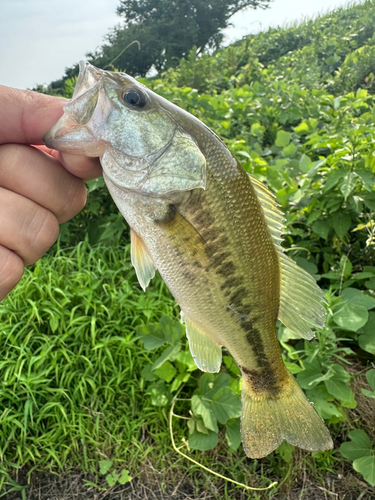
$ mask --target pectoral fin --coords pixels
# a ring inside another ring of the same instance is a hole
[[[186,334],[189,341],[189,345],[191,353],[198,368],[203,371],[212,373],[220,371],[220,369],[222,358],[221,346],[205,334],[203,330],[194,322],[187,317],[183,315],[186,327]]]
[[[137,233],[131,228],[131,261],[135,269],[138,280],[144,292],[150,281],[155,275],[156,267],[152,258],[148,250],[143,241]]]

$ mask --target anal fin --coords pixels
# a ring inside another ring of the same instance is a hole
[[[137,277],[141,287],[145,291],[150,281],[155,275],[156,267],[152,258],[148,250],[143,241],[137,233],[131,228],[131,261],[135,269]]]
[[[220,369],[222,358],[221,345],[220,345],[209,337],[197,324],[184,315],[182,313],[182,317],[185,323],[186,329],[186,334],[189,341],[189,345],[191,353],[198,368],[203,371],[213,373],[218,372]]]

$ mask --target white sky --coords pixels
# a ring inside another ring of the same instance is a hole
[[[115,13],[120,0],[0,0],[0,84],[21,88],[31,88],[37,84],[47,84],[63,76],[65,67],[71,66],[85,57],[85,53],[95,50],[102,42],[105,34],[121,20]],[[337,7],[348,4],[348,0],[274,0],[268,10],[248,10],[237,13],[232,19],[234,26],[225,30],[227,44],[248,34],[264,30],[271,26],[281,26],[306,16],[310,17],[318,13],[324,13]]]

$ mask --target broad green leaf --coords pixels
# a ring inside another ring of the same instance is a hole
[[[314,389],[306,391],[306,395],[308,399],[314,403],[314,407],[323,419],[330,420],[333,416],[340,418],[341,414],[338,409],[333,403],[328,400],[330,397],[325,387],[318,387]]]
[[[176,358],[181,348],[182,347],[179,344],[175,345],[171,345],[165,349],[161,355],[156,359],[153,365],[152,369],[155,370],[163,365],[167,360],[174,361]]]
[[[187,371],[191,372],[196,370],[198,369],[191,354],[190,350],[188,351],[183,351],[178,354],[176,358],[176,360],[183,364],[187,366]]]
[[[228,445],[232,450],[236,450],[240,445],[241,443],[240,420],[239,418],[232,418],[234,419],[229,419],[226,425],[226,437],[228,444]]]
[[[375,312],[370,312],[368,322],[357,332],[361,335],[358,336],[358,343],[361,348],[366,351],[372,353],[370,354],[375,354]]]
[[[366,396],[370,398],[371,398],[375,399],[375,392],[367,390],[368,389],[361,389],[361,392]]]
[[[361,305],[354,304],[350,303],[345,303],[335,312],[333,316],[333,320],[335,324],[344,329],[356,332],[365,325],[368,319],[369,315],[367,308]]]
[[[148,381],[152,381],[157,379],[157,377],[152,370],[152,366],[150,363],[143,368],[141,372],[141,376],[146,380]]]
[[[371,388],[375,391],[375,369],[371,369],[366,372],[366,377],[369,384]]]
[[[178,374],[174,379],[170,387],[170,391],[173,392],[177,391],[181,385],[189,380],[191,375],[190,374],[190,373],[183,372],[183,373]]]
[[[357,180],[357,179],[356,175],[352,172],[348,172],[343,178],[340,182],[340,190],[344,197],[345,201],[346,201],[349,196],[352,192],[355,187]]]
[[[162,383],[156,383],[148,387],[147,392],[150,395],[152,404],[159,407],[165,406],[170,402],[171,397],[166,386],[164,382],[158,381]]]
[[[233,394],[229,387],[222,387],[219,391],[214,394],[211,401],[211,407],[219,423],[224,424],[231,418],[238,418],[241,414],[241,401],[239,397]]]
[[[348,436],[351,441],[343,443],[340,447],[339,452],[346,458],[353,461],[362,457],[371,456],[372,452],[371,447],[371,442],[369,438],[365,432],[361,429],[357,429],[351,432],[350,432]]]
[[[220,373],[217,375],[206,373],[200,377],[199,384],[199,388],[201,392],[202,396],[203,396],[207,399],[211,399],[221,388],[225,387],[229,387],[231,381],[231,377],[228,374]]]
[[[211,407],[210,401],[206,400],[205,398],[200,395],[194,394],[191,399],[191,408],[194,415],[202,417],[204,424],[206,428],[213,431],[218,432],[217,419],[215,414]]]
[[[160,323],[154,323],[152,324],[138,326],[136,330],[137,333],[140,337],[140,339],[143,343],[145,350],[153,350],[157,348],[163,346],[166,340],[162,326]]]
[[[275,144],[277,147],[281,147],[283,148],[288,145],[291,139],[291,133],[283,131],[284,130],[279,130],[277,133],[277,138],[276,136]]]
[[[168,361],[167,360],[164,364],[159,367],[152,372],[160,378],[164,380],[168,383],[172,381],[172,380],[175,376],[177,372],[174,366]]]
[[[341,297],[344,302],[346,302],[363,306],[368,310],[375,307],[375,298],[365,293],[358,289],[352,288],[346,288],[342,293]]]
[[[112,466],[112,461],[108,460],[100,460],[99,463],[99,470],[102,475],[106,474]]]
[[[326,387],[328,392],[338,400],[350,402],[353,398],[353,393],[348,385],[343,381],[334,376],[328,380],[325,380],[324,383]]]
[[[302,155],[299,161],[299,166],[300,170],[304,173],[307,173],[311,164],[311,160],[307,155],[303,154]]]
[[[181,338],[185,335],[185,330],[182,324],[178,321],[173,321],[170,317],[163,315],[160,319],[160,323],[162,326],[165,338],[167,342],[173,345],[179,342]]]
[[[280,455],[285,462],[289,464],[291,461],[293,453],[296,447],[284,441],[279,446],[275,451],[276,453]]]
[[[107,475],[106,478],[108,485],[111,487],[115,485],[119,478],[118,472],[114,471],[113,472]]]
[[[201,451],[205,451],[209,450],[213,448],[217,445],[218,441],[218,435],[216,432],[209,430],[208,434],[204,434],[194,431],[189,437],[189,447],[192,449],[196,449]]]
[[[367,482],[372,486],[375,486],[375,456],[366,456],[368,457],[363,457],[356,459],[353,463],[353,468],[362,475]]]
[[[330,228],[331,228],[331,220],[326,219],[324,220],[319,220],[315,221],[312,225],[312,229],[314,233],[315,233],[322,238],[326,240],[328,236]]]
[[[363,171],[357,170],[356,173],[361,180],[363,184],[363,185],[367,191],[372,192],[373,188],[375,184],[375,178],[373,173],[369,171]]]
[[[297,374],[297,380],[300,386],[304,389],[313,389],[322,379],[323,374],[322,373],[322,367],[319,361],[315,358],[316,359],[304,361],[304,370]],[[329,375],[329,376],[333,376],[333,373]]]
[[[351,217],[347,214],[343,213],[340,211],[341,212],[337,212],[332,216],[331,220],[332,226],[334,229],[337,235],[340,239],[343,239],[347,234],[350,228],[351,224]]]
[[[133,479],[129,474],[129,472],[130,471],[123,469],[120,476],[118,480],[119,484],[123,485],[129,482]]]
[[[223,356],[223,360],[225,365],[229,371],[233,374],[240,377],[241,373],[237,365],[232,356]]]
[[[324,185],[324,192],[326,192],[337,184],[340,179],[344,176],[344,172],[341,170],[334,170],[327,175],[326,181]]]

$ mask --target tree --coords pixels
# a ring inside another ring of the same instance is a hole
[[[228,26],[230,17],[237,12],[247,7],[258,8],[267,8],[269,0],[120,0],[118,14],[124,18],[124,25],[115,28],[107,37],[107,42],[94,57],[98,61],[102,64],[108,64],[134,75],[144,76],[153,64],[158,71],[171,67],[176,66],[181,58],[186,58],[190,50],[195,46],[200,53],[206,48],[217,49],[220,45],[223,38],[222,30]],[[139,44],[128,45],[135,41]]]

